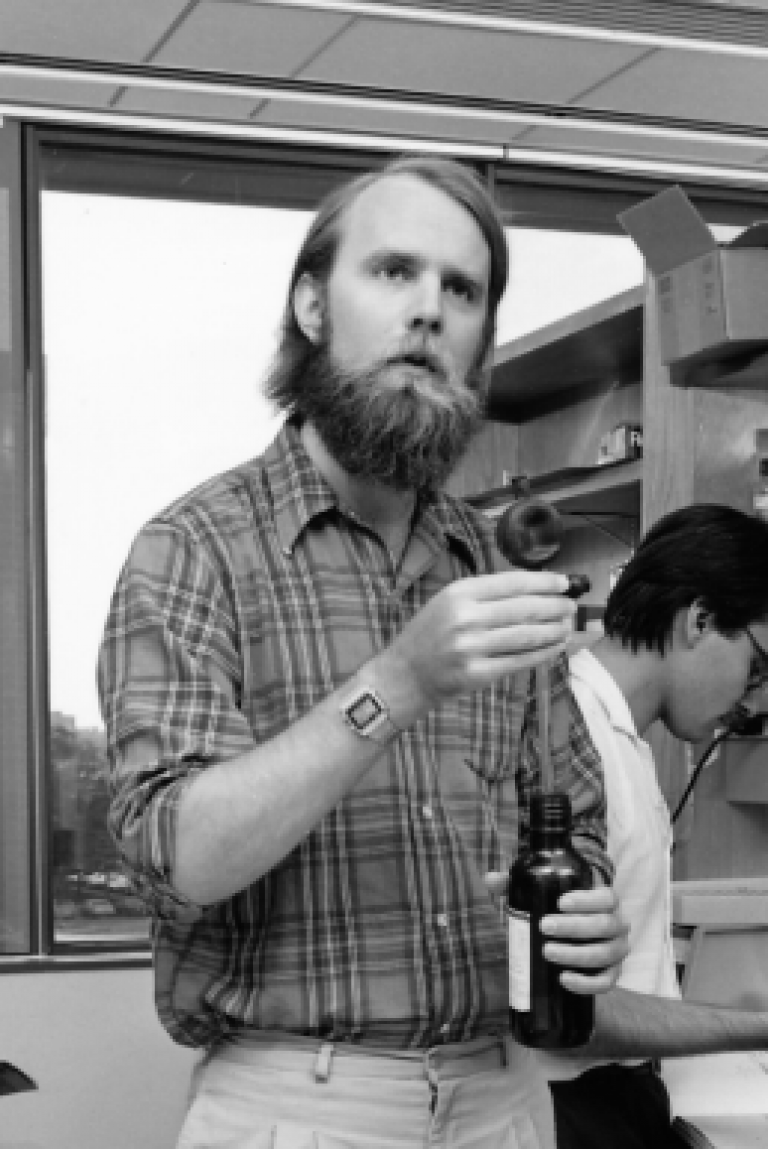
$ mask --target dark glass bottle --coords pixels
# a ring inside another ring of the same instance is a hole
[[[513,1036],[523,1045],[546,1049],[569,1048],[587,1043],[594,1028],[594,1000],[592,996],[572,993],[559,984],[562,967],[544,959],[539,922],[543,916],[556,912],[559,897],[570,890],[592,887],[592,875],[588,865],[570,841],[571,809],[569,795],[557,792],[536,792],[531,799],[529,844],[510,868],[508,896],[510,995],[510,1023]]]

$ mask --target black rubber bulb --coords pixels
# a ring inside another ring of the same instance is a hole
[[[544,500],[533,497],[524,497],[509,506],[498,519],[496,530],[496,542],[503,556],[513,565],[531,570],[537,570],[547,565],[560,551],[563,532],[562,518],[554,506]],[[575,600],[591,589],[591,583],[588,577],[582,574],[568,574],[569,584],[565,594]]]
[[[555,508],[544,500],[531,497],[526,497],[509,505],[497,521],[496,540],[500,551],[509,562],[516,566],[531,570],[541,569],[556,556],[560,549],[563,531],[561,517]]]

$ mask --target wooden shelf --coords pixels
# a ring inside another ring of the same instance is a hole
[[[529,494],[543,497],[554,505],[566,518],[565,527],[579,526],[579,516],[630,518],[639,523],[643,465],[641,458],[599,466],[575,467],[529,478]],[[519,496],[513,487],[499,487],[479,495],[470,496],[465,500],[491,517],[499,517]]]
[[[713,361],[673,369],[674,381],[684,386],[709,387],[726,391],[730,389],[761,390],[768,388],[768,355],[762,343],[758,348]]]
[[[521,422],[536,415],[554,401],[561,404],[567,392],[638,382],[643,378],[643,319],[645,288],[641,286],[619,294],[529,334],[502,345],[496,352],[488,402],[488,418],[506,422]]]

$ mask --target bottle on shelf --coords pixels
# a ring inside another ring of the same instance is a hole
[[[588,864],[571,844],[571,802],[567,794],[555,791],[534,792],[531,801],[529,843],[510,868],[508,895],[510,996],[510,1027],[517,1041],[523,1045],[546,1049],[570,1048],[587,1043],[594,1029],[594,1000],[592,996],[576,994],[564,988],[558,979],[563,968],[549,961],[542,954],[543,941],[539,926],[542,917],[557,912],[558,897],[571,890],[592,887],[592,875]]]

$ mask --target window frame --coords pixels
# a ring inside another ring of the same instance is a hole
[[[296,144],[219,142],[207,138],[18,123],[21,195],[17,213],[20,239],[19,272],[11,285],[21,298],[10,303],[23,311],[23,334],[16,337],[23,349],[23,361],[13,368],[25,409],[25,441],[19,455],[23,476],[17,476],[26,531],[24,608],[28,658],[26,707],[13,720],[23,724],[29,760],[25,764],[29,797],[30,909],[30,950],[26,955],[0,955],[0,971],[150,965],[151,947],[125,943],[72,945],[55,941],[52,887],[52,790],[50,779],[49,637],[47,607],[47,512],[45,504],[45,396],[42,330],[42,276],[41,195],[51,186],[60,189],[66,183],[66,164],[62,165],[61,185],[42,185],[43,154],[55,149],[73,159],[92,156],[96,173],[99,160],[110,154],[122,162],[127,173],[132,166],[140,188],[142,162],[166,165],[166,176],[183,162],[200,165],[210,177],[220,167],[270,170],[272,196],[279,195],[281,178],[294,206],[313,207],[334,182],[387,162],[390,153],[350,147],[329,148]],[[494,191],[506,226],[529,225],[532,219],[551,227],[621,233],[615,213],[663,188],[669,180],[651,175],[640,178],[563,169],[514,166],[484,161],[476,166]],[[766,213],[767,192],[719,185],[685,187],[708,221],[746,223]],[[570,218],[556,210],[562,197],[582,213]],[[156,186],[148,194],[172,197],[172,181]],[[208,202],[255,202],[217,198],[212,178]],[[176,198],[201,198],[183,194],[177,187]],[[111,193],[106,183],[95,190]],[[298,174],[300,187],[291,182]],[[0,760],[0,769],[10,768]]]

